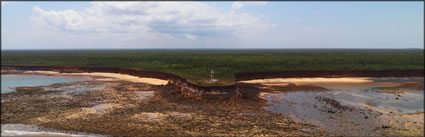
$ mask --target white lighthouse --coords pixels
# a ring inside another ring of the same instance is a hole
[[[214,72],[215,71],[211,70],[211,77],[210,75],[211,78],[210,83],[214,83],[216,80],[214,78]]]

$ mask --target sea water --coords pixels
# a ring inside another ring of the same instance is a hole
[[[2,94],[11,92],[15,91],[16,86],[17,87],[26,86],[46,86],[57,83],[61,83],[79,81],[88,80],[88,78],[82,77],[75,77],[55,76],[37,75],[33,75],[13,74],[7,74],[3,75],[2,73],[1,78],[1,92]]]
[[[33,125],[15,124],[1,124],[1,136],[11,136],[30,137],[104,137],[103,135],[86,133],[84,132],[70,132],[66,133],[62,131],[51,129],[44,128]]]

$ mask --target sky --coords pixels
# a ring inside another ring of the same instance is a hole
[[[424,2],[309,2],[268,2],[264,1],[254,2],[164,2],[103,2],[99,1],[95,2],[1,2],[1,49],[113,49],[192,48],[200,49],[205,48],[244,48],[383,48],[424,48]]]

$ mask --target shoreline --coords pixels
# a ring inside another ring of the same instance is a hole
[[[47,71],[42,73],[38,72],[34,72],[24,71],[22,72],[5,73],[1,73],[1,75],[33,75],[50,76],[66,77],[79,78],[84,78],[89,80],[93,80],[101,78],[100,77],[84,75],[62,75],[61,73],[57,73],[52,71],[53,73]]]
[[[124,79],[128,81],[133,81],[139,79],[135,81],[151,83],[157,85],[168,83],[178,88],[180,93],[184,94],[187,97],[198,99],[228,99],[236,97],[239,95],[238,85],[240,85],[239,81],[253,79],[253,78],[258,79],[274,78],[278,77],[283,78],[316,77],[335,78],[348,77],[352,76],[361,77],[400,77],[423,76],[424,72],[423,70],[412,70],[398,71],[394,70],[388,71],[383,70],[381,71],[297,71],[275,72],[263,72],[241,73],[235,73],[234,75],[236,79],[233,84],[224,86],[217,83],[219,85],[214,85],[210,84],[206,86],[201,83],[195,84],[186,79],[176,75],[162,72],[146,71],[138,69],[115,68],[101,67],[83,67],[61,66],[47,66],[25,65],[2,65],[2,70],[14,70],[21,71],[25,70],[30,71],[50,71],[72,73],[79,73],[91,75],[95,73],[101,76],[107,76]],[[136,77],[143,77],[140,79]],[[224,93],[222,94],[215,94],[217,93]],[[125,74],[127,75],[120,75]]]
[[[134,136],[142,134],[147,135],[157,135],[156,132],[166,136],[175,135],[185,136],[194,135],[219,135],[223,136],[230,135],[262,135],[264,130],[270,135],[282,135],[286,136],[293,135],[334,135],[323,131],[322,128],[314,127],[306,123],[293,121],[291,117],[284,116],[265,110],[264,107],[269,106],[261,96],[270,96],[263,92],[252,98],[236,98],[229,100],[195,100],[187,99],[178,94],[178,88],[170,85],[157,85],[127,81],[123,81],[117,78],[106,79],[101,76],[97,75],[99,79],[85,82],[61,83],[43,87],[48,88],[27,88],[18,93],[10,93],[1,97],[4,99],[2,111],[8,114],[2,114],[2,123],[18,123],[35,125],[62,130],[72,130],[109,135],[123,135]],[[290,91],[294,89],[314,89],[318,91],[324,90],[319,86],[291,85],[286,86],[278,86],[268,85],[271,90],[275,89],[280,90],[286,89]],[[47,75],[74,75],[80,73],[62,73],[51,71],[29,71],[25,74],[37,73]],[[80,92],[67,92],[68,87],[87,88],[96,89],[105,85],[101,90],[87,90]],[[411,119],[423,115],[423,112],[418,114],[400,115],[400,117]],[[247,124],[256,125],[258,129],[251,132],[252,128],[241,126]],[[386,131],[394,128],[379,128],[380,133]],[[254,84],[258,89],[253,90],[264,91],[263,87]],[[285,132],[281,129],[296,128]],[[240,87],[248,83],[241,83]],[[306,128],[312,131],[305,132]],[[134,132],[127,133],[129,129]],[[281,125],[276,123],[285,123]],[[391,114],[388,119],[392,118]],[[201,130],[193,130],[199,128]]]
[[[138,83],[143,83],[155,85],[165,85],[169,82],[168,81],[160,79],[141,77],[133,76],[124,74],[110,73],[93,72],[91,73],[61,73],[53,71],[22,71],[24,72],[5,73],[8,74],[14,74],[21,75],[30,74],[52,76],[76,77],[83,77],[88,78],[91,80],[105,81],[114,80],[119,80]]]
[[[89,136],[98,137],[105,137],[107,136],[96,134],[94,134],[82,132],[70,131],[57,130],[49,128],[46,128],[40,127],[36,125],[14,124],[1,124],[1,136],[23,136],[40,137],[44,137],[48,136],[55,137],[85,137]]]
[[[353,77],[424,77],[424,70],[349,70],[327,71],[313,71],[315,70],[307,71],[289,71],[267,72],[248,72],[234,73],[235,81],[231,84],[223,84],[219,86],[210,85],[210,84],[205,85],[193,83],[189,80],[173,74],[169,73],[162,72],[148,71],[137,69],[120,68],[102,67],[87,67],[65,66],[36,65],[12,65],[2,64],[2,70],[19,70],[17,71],[28,70],[37,71],[44,70],[60,72],[103,72],[125,74],[133,76],[155,78],[159,79],[176,81],[177,80],[183,81],[186,83],[200,88],[211,87],[220,88],[218,87],[234,86],[240,81],[259,79],[284,78],[308,78],[321,77],[330,78]]]

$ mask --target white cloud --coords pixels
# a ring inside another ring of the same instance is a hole
[[[240,2],[233,2],[232,6],[232,10],[236,10],[241,8],[242,6],[243,8],[243,4]]]
[[[5,6],[7,4],[11,2],[9,2],[1,1],[1,6]]]
[[[39,25],[43,25],[43,26],[58,30],[87,30],[91,28],[92,28],[92,26],[88,21],[90,20],[84,19],[85,18],[81,14],[73,10],[55,11],[46,11],[37,6],[36,5],[33,9],[34,16],[31,17],[31,20],[35,23]]]
[[[189,34],[184,34],[185,37],[192,40],[196,40],[198,38],[196,36]]]
[[[233,2],[231,8],[232,6],[232,10],[236,10],[241,8],[245,5],[258,5],[263,6],[267,4],[267,2],[263,1],[259,2]]]
[[[48,11],[38,7],[33,7],[33,15],[30,20],[39,26],[52,29],[57,31],[72,32],[120,34],[132,34],[136,37],[141,37],[155,39],[182,37],[194,40],[206,36],[231,35],[260,31],[274,26],[266,23],[259,17],[244,13],[237,14],[232,12],[224,12],[215,7],[210,6],[206,4],[198,2],[92,2],[92,6],[84,10],[78,11],[69,9],[60,11],[52,10]]]

